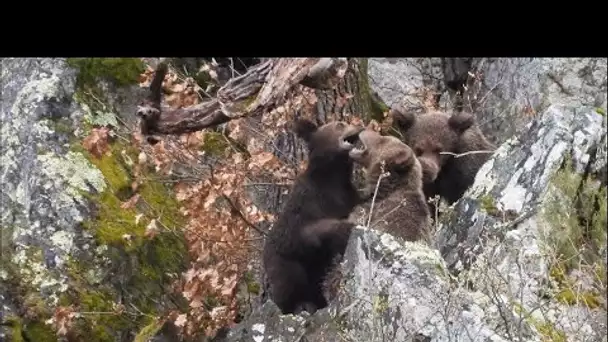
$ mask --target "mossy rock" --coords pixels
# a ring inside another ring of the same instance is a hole
[[[566,342],[567,340],[566,336],[564,332],[556,328],[554,324],[550,322],[546,321],[541,321],[535,318],[528,312],[518,303],[514,302],[516,303],[512,303],[514,312],[519,315],[523,315],[524,320],[529,324],[534,327],[543,338],[543,341]]]
[[[15,316],[7,316],[6,322],[10,328],[8,341],[13,342],[37,341],[44,342],[51,342],[58,341],[58,337],[52,328],[48,325],[42,322],[34,321],[36,322],[30,322]]]
[[[206,132],[203,139],[203,143],[200,149],[210,156],[222,158],[226,157],[230,153],[230,149],[234,149],[234,151],[245,154],[245,158],[249,158],[249,154],[246,147],[230,138],[219,132]]]
[[[245,283],[247,288],[247,292],[252,294],[259,295],[261,292],[261,287],[259,283],[256,280],[252,272],[249,271],[244,273],[243,279]]]
[[[578,293],[572,289],[564,289],[556,294],[556,299],[560,302],[569,305],[583,305],[591,309],[594,309],[600,306],[600,294],[589,291]]]
[[[79,311],[96,312],[104,314],[82,315],[75,324],[75,332],[91,341],[115,341],[119,335],[132,337],[151,323],[150,317],[162,317],[166,310],[181,309],[186,305],[181,295],[172,293],[169,288],[177,275],[184,271],[188,263],[188,252],[181,228],[186,223],[179,211],[179,205],[165,184],[154,181],[143,183],[135,192],[130,188],[133,181],[133,171],[128,160],[137,161],[138,151],[131,145],[120,140],[110,141],[110,153],[98,159],[79,146],[73,146],[73,150],[83,153],[103,174],[107,187],[102,193],[84,193],[95,208],[92,218],[84,222],[83,226],[92,233],[98,245],[107,247],[102,257],[109,259],[108,264],[98,271],[99,275],[88,275],[93,271],[88,261],[71,259],[68,264],[71,284],[70,289],[60,300],[64,304],[70,303],[79,306]],[[154,236],[146,236],[146,226],[155,218],[160,232]],[[122,208],[121,205],[137,193],[140,199],[133,208]],[[144,178],[154,171],[150,168],[141,168]],[[116,310],[119,299],[126,311]]]
[[[493,197],[489,194],[485,194],[479,198],[480,207],[487,213],[492,216],[497,217],[500,215],[500,210],[497,208],[496,203]]]
[[[165,321],[153,319],[150,323],[140,330],[138,334],[135,337],[133,341],[136,342],[148,342],[152,338],[163,328]]]
[[[68,65],[78,70],[77,83],[78,86],[94,86],[99,80],[103,80],[111,82],[118,86],[124,86],[138,83],[140,75],[145,71],[145,66],[142,60],[138,58],[67,58]]]

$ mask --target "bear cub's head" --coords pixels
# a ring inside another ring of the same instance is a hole
[[[382,163],[384,160],[384,171],[392,174],[389,177],[396,180],[394,186],[401,186],[405,185],[407,189],[421,189],[422,185],[422,168],[412,149],[397,138],[389,135],[384,136],[370,129],[366,129],[359,134],[361,144],[350,151],[349,154],[352,159],[363,167],[367,175],[366,176],[368,191],[373,188],[382,172]]]
[[[470,114],[464,112],[451,115],[441,112],[432,112],[418,115],[411,112],[406,112],[400,109],[393,108],[390,113],[397,128],[404,137],[404,142],[411,147],[421,164],[423,169],[423,183],[428,184],[434,182],[441,170],[453,156],[439,153],[444,152],[458,153],[459,140],[462,134],[475,123],[474,117]]]
[[[340,121],[333,121],[320,126],[306,119],[296,119],[294,126],[294,130],[297,136],[304,140],[306,143],[310,154],[309,159],[315,159],[325,157],[334,158],[338,156],[343,156],[348,157],[348,152],[360,143],[358,135],[363,129],[363,127],[356,126]]]

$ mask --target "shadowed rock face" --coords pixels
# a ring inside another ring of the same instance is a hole
[[[285,341],[300,337],[312,341],[378,341],[382,339],[400,341],[420,340],[431,341],[481,341],[540,340],[542,336],[566,336],[577,339],[581,331],[590,336],[596,331],[604,331],[605,311],[578,306],[568,306],[554,300],[543,299],[541,294],[550,277],[539,234],[546,224],[540,205],[550,194],[550,175],[561,167],[564,160],[572,160],[576,172],[597,174],[606,163],[604,148],[606,143],[605,118],[596,112],[595,108],[555,105],[550,107],[528,126],[525,132],[504,143],[480,171],[473,186],[442,220],[435,241],[437,248],[419,243],[400,242],[389,235],[360,227],[353,232],[342,266],[342,287],[328,308],[311,316],[279,315],[272,302],[268,301],[247,320],[229,333],[227,341],[260,340]],[[521,319],[520,312],[531,312],[540,302],[551,312],[548,316],[534,314],[533,318]],[[483,197],[492,197],[498,210],[504,214],[500,219],[488,214]],[[459,277],[451,278],[450,274],[459,270]]]

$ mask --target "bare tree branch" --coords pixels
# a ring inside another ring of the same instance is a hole
[[[167,72],[167,66],[164,62],[159,64],[149,89],[149,94],[138,109],[137,114],[142,120],[140,127],[143,135],[148,137],[155,134],[179,134],[193,132],[218,125],[239,118],[260,115],[264,112],[272,109],[282,102],[286,94],[296,86],[301,84],[307,87],[318,89],[327,89],[335,86],[344,75],[348,65],[346,59],[340,58],[279,58],[267,60],[253,67],[245,74],[231,79],[218,90],[217,97],[188,108],[172,109],[161,105],[161,84]],[[153,144],[157,141],[153,138],[148,138],[149,142]]]
[[[496,152],[492,150],[478,150],[476,151],[470,151],[460,154],[449,152],[441,152],[438,154],[445,155],[451,155],[455,158],[458,158],[463,157],[468,155],[479,154],[490,154]]]

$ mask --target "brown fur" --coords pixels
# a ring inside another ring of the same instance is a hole
[[[341,122],[332,122],[319,127],[307,120],[298,120],[294,131],[308,144],[309,156],[307,169],[296,179],[283,209],[266,240],[263,257],[264,267],[268,282],[270,297],[281,310],[283,314],[296,313],[305,310],[311,314],[329,304],[323,294],[322,284],[326,274],[336,257],[344,253],[353,223],[346,221],[351,212],[359,202],[358,193],[351,181],[353,163],[348,154],[353,147],[361,129]],[[352,141],[347,143],[345,139]]]
[[[357,163],[362,165],[366,174],[366,186],[365,193],[372,198],[377,185],[378,179],[382,172],[382,162],[384,161],[384,171],[390,174],[381,180],[372,212],[371,228],[380,230],[409,241],[414,241],[428,238],[427,234],[430,228],[430,213],[424,197],[422,186],[422,167],[409,146],[392,136],[383,136],[372,130],[366,130],[359,135],[361,141],[364,145],[363,149],[353,149],[350,153],[352,159]],[[368,214],[372,202],[368,200],[364,206]]]
[[[451,115],[441,112],[432,112],[418,115],[397,109],[391,109],[393,121],[403,137],[403,141],[413,149],[423,168],[423,179],[426,198],[438,195],[450,204],[461,198],[464,193],[472,184],[478,171],[491,155],[491,153],[472,154],[457,158],[451,155],[440,155],[440,152],[449,152],[459,154],[471,151],[487,150],[494,151],[496,147],[487,140],[477,125],[472,114],[464,112]]]

